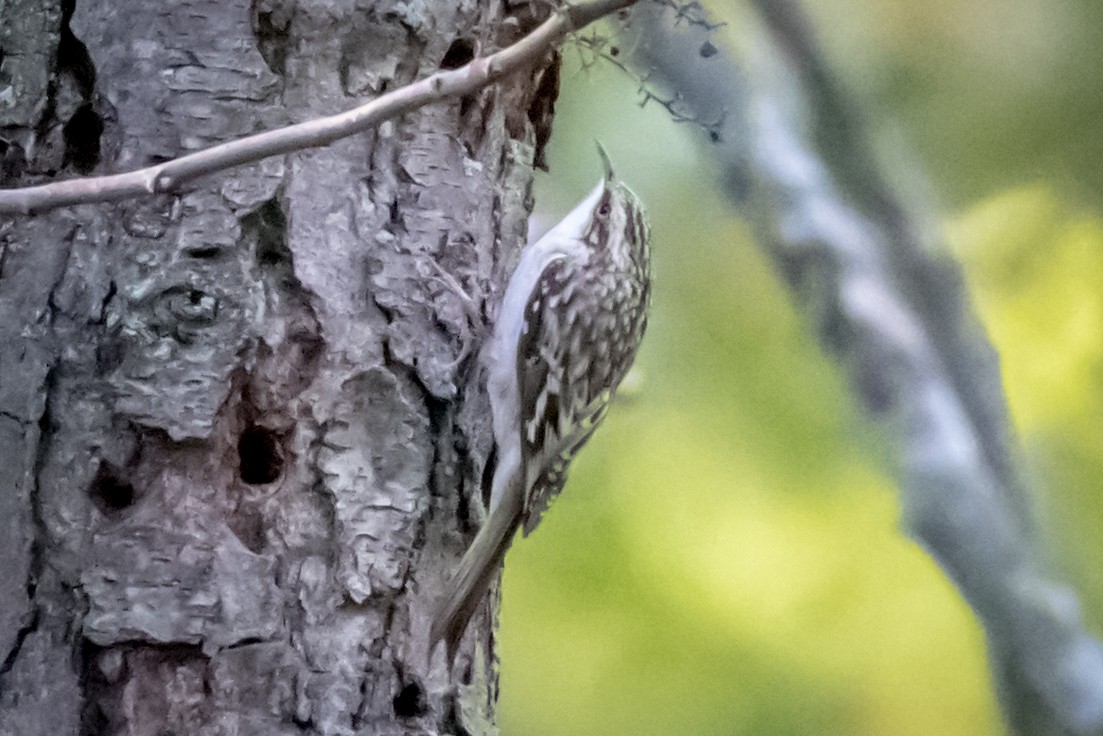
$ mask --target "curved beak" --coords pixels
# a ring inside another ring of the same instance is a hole
[[[607,182],[615,181],[616,177],[609,155],[600,142],[595,140],[596,145],[604,167],[604,175]]]

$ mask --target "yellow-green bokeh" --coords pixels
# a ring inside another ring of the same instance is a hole
[[[893,448],[851,403],[846,376],[825,355],[747,229],[717,193],[712,167],[686,127],[673,124],[659,108],[639,108],[634,81],[605,64],[580,73],[568,63],[550,155],[552,173],[537,186],[537,211],[560,214],[587,191],[601,171],[592,140],[602,140],[622,177],[648,202],[654,227],[655,293],[651,325],[630,386],[573,467],[568,488],[533,536],[516,543],[508,556],[502,620],[501,723],[506,736],[822,734],[897,736],[996,735],[1004,732],[986,666],[983,631],[936,565],[900,531],[897,490],[882,460]],[[827,49],[870,109],[879,141],[902,141],[904,155],[925,165],[935,202],[951,203],[941,215],[941,238],[961,261],[978,310],[999,350],[1026,466],[1038,493],[1043,528],[1051,529],[1060,568],[1083,592],[1089,620],[1102,620],[1103,585],[1091,576],[1103,563],[1099,532],[1100,359],[1103,312],[1103,222],[1089,203],[1091,181],[1056,165],[1074,155],[1058,146],[1045,155],[1026,150],[1003,171],[993,170],[996,151],[959,152],[964,142],[977,140],[978,112],[970,109],[968,70],[959,70],[939,89],[951,42],[940,11],[982,24],[993,3],[939,2],[933,11],[904,4],[837,0],[817,6],[812,15],[822,24],[831,6],[867,17],[853,27],[824,28]],[[1044,84],[1010,84],[1003,98],[980,72],[973,80],[981,110],[1011,111],[1034,93],[1049,101],[1061,95]],[[995,147],[1031,137],[1038,112],[1026,109],[1020,117],[990,121],[1011,131],[991,136]],[[961,44],[990,72],[992,34],[986,30],[975,49],[962,29]],[[1064,70],[1066,50],[1029,47],[1029,59],[1058,55],[1048,68]],[[885,70],[862,65],[887,64],[903,78],[885,82]],[[1060,1],[1061,13],[1077,13],[1081,4]],[[943,44],[922,51],[924,33]],[[911,22],[919,39],[902,40]],[[944,111],[917,109],[924,100]]]

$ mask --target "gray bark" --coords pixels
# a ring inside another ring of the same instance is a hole
[[[470,325],[459,296],[434,277],[434,260],[460,281],[477,303],[493,303],[524,239],[533,164],[555,92],[537,69],[458,101],[434,105],[328,148],[272,159],[211,178],[178,194],[0,220],[0,560],[0,734],[419,734],[491,732],[496,691],[492,612],[478,618],[453,667],[426,651],[427,608],[480,522],[479,490],[490,445],[486,408],[470,353],[481,327]],[[529,3],[344,3],[285,0],[211,1],[80,0],[74,7],[47,0],[0,0],[0,184],[8,188],[73,175],[129,170],[266,129],[331,113],[515,39],[534,24]]]

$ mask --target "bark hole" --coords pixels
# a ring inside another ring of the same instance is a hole
[[[99,164],[101,148],[100,142],[104,127],[102,118],[93,110],[91,105],[87,103],[80,106],[64,125],[63,134],[65,145],[65,159],[79,172],[86,175]]]
[[[282,473],[284,461],[278,438],[273,431],[260,427],[250,426],[241,434],[238,444],[240,479],[250,485],[264,485],[276,481]]]
[[[187,247],[183,251],[184,255],[195,260],[210,260],[220,258],[227,250],[219,245],[202,245],[198,246]]]
[[[113,515],[132,506],[136,500],[136,496],[133,486],[124,480],[114,471],[106,465],[101,465],[92,483],[90,490],[91,499],[100,512],[106,515]]]
[[[457,69],[469,63],[474,57],[474,43],[471,39],[463,38],[458,38],[449,47],[440,63],[440,68],[446,70]]]
[[[394,715],[401,718],[411,718],[424,716],[428,708],[424,691],[418,682],[411,682],[403,687],[393,700]]]

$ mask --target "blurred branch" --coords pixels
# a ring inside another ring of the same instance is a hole
[[[126,173],[76,179],[17,189],[0,190],[0,215],[33,214],[68,205],[111,201],[172,191],[197,178],[276,155],[327,145],[337,140],[371,128],[420,107],[449,98],[467,95],[504,77],[536,63],[566,36],[604,16],[632,5],[637,0],[592,0],[581,4],[566,4],[552,13],[550,18],[516,43],[490,55],[477,58],[458,69],[441,71],[385,94],[361,106],[342,113],[238,139],[152,166]]]
[[[1014,444],[995,353],[970,309],[957,264],[924,246],[933,231],[914,217],[881,175],[860,118],[830,72],[798,7],[790,0],[752,0],[776,45],[750,42],[738,64],[724,53],[702,58],[700,29],[676,27],[669,13],[643,3],[632,12],[643,36],[635,60],[645,78],[668,88],[696,119],[724,119],[720,134],[707,137],[727,194],[756,225],[758,238],[820,326],[824,342],[847,365],[861,403],[895,435],[906,525],[952,578],[984,624],[1005,710],[1014,729],[1025,734],[1103,734],[1103,647],[1085,632],[1076,595],[1048,573],[1030,516],[1022,476],[1014,461]]]

